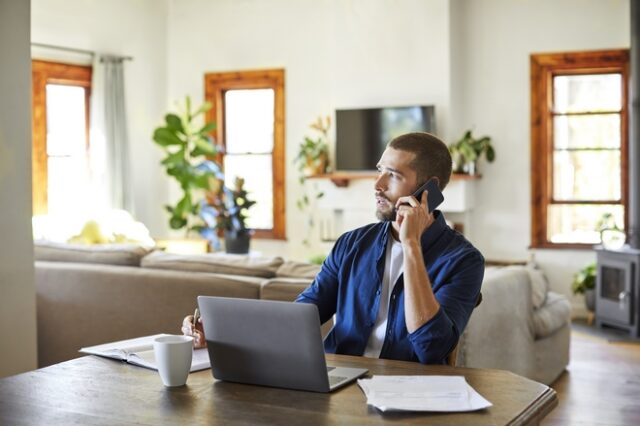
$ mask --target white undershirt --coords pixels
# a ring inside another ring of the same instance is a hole
[[[385,267],[381,291],[378,315],[363,355],[367,357],[378,358],[380,355],[386,334],[389,302],[393,288],[396,282],[403,271],[403,257],[402,244],[390,235],[386,249]]]

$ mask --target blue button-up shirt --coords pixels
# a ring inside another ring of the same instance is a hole
[[[475,306],[480,290],[484,272],[484,257],[462,235],[448,227],[441,212],[434,211],[435,221],[420,237],[424,261],[434,294],[441,306],[436,315],[412,333],[408,333],[405,322],[403,274],[393,288],[389,304],[386,334],[380,358],[414,361],[433,364],[446,362],[446,357],[455,346]],[[339,238],[312,284],[297,297],[296,302],[311,303],[318,307],[321,323],[328,321],[336,313],[335,324],[324,342],[326,352],[353,355],[363,355],[378,314],[385,263],[387,241],[391,237],[391,222],[379,222],[345,233]]]

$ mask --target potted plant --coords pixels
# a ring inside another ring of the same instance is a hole
[[[224,235],[226,253],[245,254],[249,252],[250,240],[252,232],[247,226],[247,210],[256,203],[248,198],[248,193],[244,188],[244,178],[236,177],[233,189],[227,188],[222,180],[217,180],[201,209],[201,215],[207,224],[206,234],[210,240],[217,239],[218,233],[213,229],[220,230]]]
[[[197,108],[192,109],[190,97],[186,97],[184,106],[178,114],[170,113],[165,116],[165,124],[155,129],[153,135],[154,142],[162,148],[167,156],[160,162],[165,168],[167,174],[176,180],[182,191],[182,196],[175,205],[165,205],[166,210],[170,213],[169,224],[171,229],[186,229],[187,237],[191,231],[196,231],[206,238],[210,237],[212,233],[201,215],[202,207],[206,205],[207,195],[215,189],[216,182],[224,179],[220,165],[214,160],[216,155],[220,152],[220,147],[216,145],[210,133],[216,127],[214,122],[204,122],[205,113],[212,107],[208,102]]]
[[[306,177],[326,173],[328,164],[328,133],[331,122],[330,117],[326,116],[323,121],[322,116],[309,126],[320,134],[316,139],[305,135],[303,142],[300,143],[298,153],[294,161],[298,166],[302,179]]]
[[[595,261],[587,265],[574,275],[574,278],[572,284],[572,290],[574,294],[584,294],[587,309],[592,312],[595,310],[595,294],[596,272],[597,269]]]
[[[477,162],[484,154],[487,161],[492,163],[495,159],[495,151],[491,143],[491,138],[487,136],[476,138],[472,135],[472,130],[467,130],[461,139],[448,147],[454,163],[454,173],[462,173],[472,175],[477,174]]]
[[[328,136],[331,123],[331,118],[327,115],[324,119],[320,117],[310,125],[310,128],[320,134],[315,138],[305,136],[303,142],[300,143],[298,153],[294,160],[300,173],[299,178],[299,182],[303,187],[303,192],[300,198],[296,200],[297,208],[303,213],[308,211],[308,215],[306,224],[307,232],[302,244],[309,246],[309,240],[311,231],[314,226],[311,203],[316,200],[324,196],[323,192],[317,189],[315,184],[312,193],[307,193],[304,185],[307,177],[320,174],[325,174],[328,170]]]

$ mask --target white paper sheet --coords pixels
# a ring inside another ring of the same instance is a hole
[[[421,411],[444,412],[463,412],[479,410],[493,406],[468,384],[463,376],[374,376],[370,379],[358,379],[358,384],[367,397],[367,403],[383,411]]]

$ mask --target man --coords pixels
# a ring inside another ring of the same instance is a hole
[[[447,226],[443,215],[440,211],[428,212],[426,191],[419,201],[410,195],[422,184],[432,178],[438,179],[439,189],[443,190],[450,178],[452,163],[448,149],[442,141],[429,133],[409,133],[396,138],[389,143],[378,164],[378,176],[375,182],[376,214],[380,221],[345,233],[339,238],[312,284],[297,297],[296,302],[316,304],[322,324],[335,316],[335,324],[325,340],[325,352],[413,361],[424,363],[445,363],[447,355],[453,350],[476,304],[484,273],[484,258],[464,237]],[[192,334],[193,327],[188,316],[183,325],[184,334]],[[197,344],[204,343],[203,335],[196,333]]]

